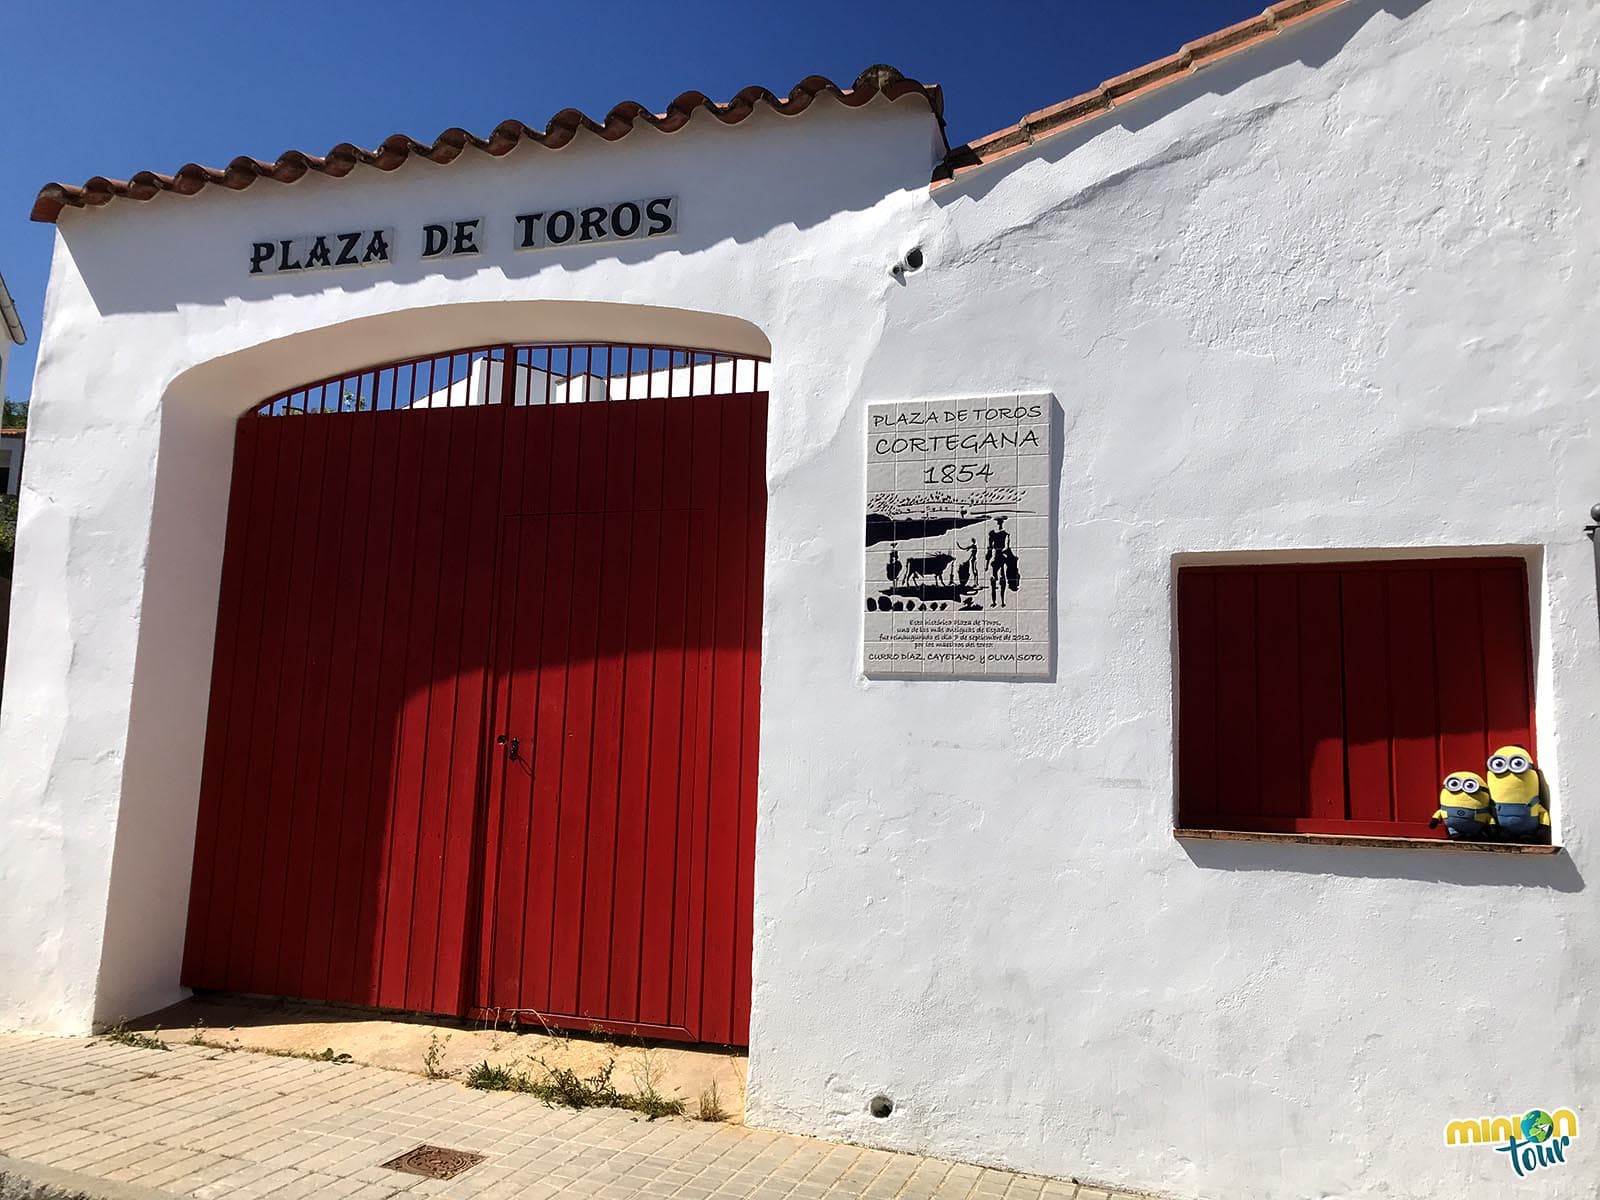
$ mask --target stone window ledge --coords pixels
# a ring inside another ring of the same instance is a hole
[[[1563,847],[1556,845],[1439,839],[1332,834],[1283,833],[1177,828],[1173,832],[1177,840],[1198,840],[1255,842],[1396,849],[1412,849],[1458,853],[1481,853],[1551,855],[1560,853]]]

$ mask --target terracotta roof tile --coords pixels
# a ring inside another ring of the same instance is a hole
[[[970,170],[1027,147],[1043,138],[1062,132],[1092,118],[1108,113],[1117,105],[1167,85],[1180,78],[1273,37],[1285,28],[1349,1],[1345,0],[1283,0],[1266,8],[1262,14],[1185,45],[1177,53],[1106,81],[1091,91],[1027,115],[1019,123],[952,149],[934,175],[933,186],[941,186]]]
[[[783,116],[798,115],[824,94],[853,109],[881,94],[893,102],[911,94],[923,97],[944,129],[942,89],[910,79],[891,67],[879,64],[864,71],[849,88],[843,88],[817,74],[800,81],[784,98],[757,86],[745,88],[726,103],[717,103],[699,91],[684,92],[659,115],[632,101],[616,105],[598,122],[575,108],[563,109],[539,131],[513,119],[501,123],[484,138],[459,128],[447,129],[429,144],[395,133],[371,150],[343,142],[319,157],[291,149],[271,162],[240,156],[220,170],[190,163],[170,175],[141,170],[125,182],[97,176],[78,186],[50,182],[41,189],[31,212],[33,221],[54,222],[64,208],[98,206],[120,198],[148,200],[163,192],[189,196],[211,185],[240,191],[262,177],[289,184],[312,172],[338,178],[363,165],[391,172],[416,155],[445,165],[470,148],[499,157],[526,141],[556,149],[566,145],[584,129],[610,142],[623,138],[641,122],[668,134],[684,127],[697,112],[706,111],[725,125],[735,125],[763,106]]]

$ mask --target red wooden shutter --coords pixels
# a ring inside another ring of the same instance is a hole
[[[1179,667],[1179,824],[1185,827],[1426,837],[1443,774],[1464,769],[1481,771],[1490,750],[1510,742],[1533,748],[1532,676],[1524,563],[1511,559],[1460,559],[1332,564],[1183,568],[1178,577]]]

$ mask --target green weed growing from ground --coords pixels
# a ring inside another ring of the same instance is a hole
[[[721,1102],[717,1083],[713,1079],[707,1087],[699,1093],[697,1110],[695,1115],[696,1119],[705,1122],[721,1122],[728,1119],[729,1114]]]
[[[247,1047],[237,1038],[227,1042],[207,1038],[204,1034],[203,1025],[197,1022],[188,1041],[190,1045],[229,1053],[246,1052],[281,1058],[291,1058],[305,1061],[350,1064],[355,1061],[351,1054],[328,1047],[320,1051],[306,1051],[261,1047]]]
[[[151,1034],[129,1030],[124,1022],[119,1022],[104,1030],[100,1036],[105,1040],[118,1044],[135,1048],[164,1051],[170,1050],[169,1046],[155,1034],[159,1034],[159,1027]]]
[[[430,1079],[442,1078],[448,1073],[443,1068],[443,1061],[450,1038],[448,1034],[442,1038],[435,1030],[430,1035],[423,1057],[424,1075]]]
[[[552,1067],[542,1060],[535,1060],[538,1074],[491,1065],[486,1061],[472,1068],[465,1077],[466,1086],[479,1090],[512,1092],[530,1094],[548,1104],[577,1109],[607,1107],[637,1112],[653,1120],[660,1117],[684,1115],[685,1107],[682,1100],[663,1096],[651,1084],[636,1092],[621,1091],[612,1080],[616,1060],[610,1059],[598,1072],[586,1078],[569,1067]]]

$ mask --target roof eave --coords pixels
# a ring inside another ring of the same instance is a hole
[[[1291,26],[1349,2],[1345,0],[1282,0],[1267,7],[1261,15],[1187,44],[1176,53],[1109,80],[1093,90],[1024,116],[1019,122],[950,150],[933,175],[932,187],[944,186],[970,171],[1027,148],[1048,137],[1059,134],[1231,56],[1251,48]]]
[[[13,299],[5,283],[3,276],[0,276],[0,316],[3,320],[10,340],[18,346],[26,343],[26,334],[19,315],[16,310]]]
[[[142,170],[125,182],[97,176],[78,186],[49,182],[40,189],[29,215],[35,222],[54,223],[66,208],[98,207],[117,199],[147,200],[165,192],[188,196],[213,185],[238,192],[263,177],[289,184],[312,172],[339,178],[364,165],[390,172],[418,155],[440,164],[449,163],[471,148],[498,158],[527,141],[558,150],[585,130],[607,141],[621,140],[641,122],[667,134],[681,129],[701,110],[709,113],[724,125],[736,125],[763,105],[781,116],[797,116],[826,94],[849,108],[860,108],[881,94],[892,102],[908,96],[922,96],[938,123],[941,144],[949,154],[942,88],[908,78],[891,66],[879,63],[864,70],[849,88],[841,88],[825,76],[814,75],[802,80],[783,98],[761,87],[747,87],[723,104],[693,90],[680,95],[659,115],[632,101],[617,105],[599,122],[570,107],[556,114],[541,132],[512,119],[501,123],[485,138],[458,128],[447,129],[430,143],[422,143],[398,132],[370,150],[344,142],[318,157],[290,149],[270,163],[248,157],[235,158],[223,170],[190,163],[169,176]]]

